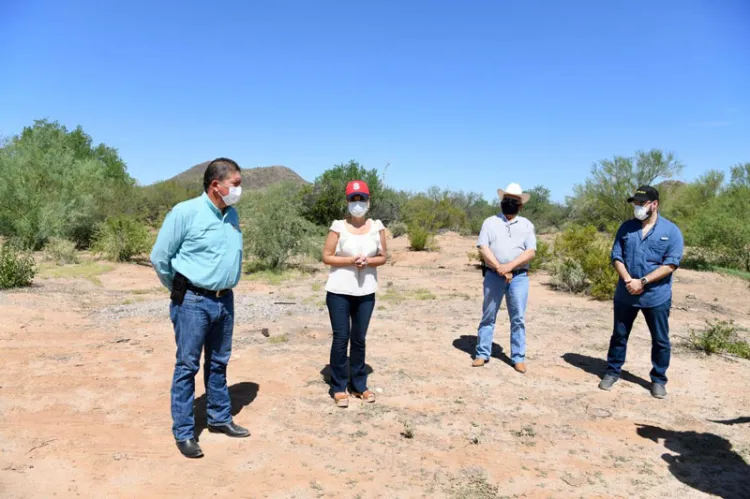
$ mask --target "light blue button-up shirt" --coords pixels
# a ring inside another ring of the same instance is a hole
[[[238,215],[235,209],[231,207],[226,208],[223,213],[216,207],[207,195],[204,193],[200,196],[178,204],[168,213],[160,230],[155,244],[150,255],[150,259],[162,284],[170,290],[176,272],[182,273],[194,286],[216,291],[233,288],[240,280],[243,255],[243,244]]]

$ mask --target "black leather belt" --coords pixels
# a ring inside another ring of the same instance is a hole
[[[233,290],[227,289],[215,291],[213,290],[209,290],[195,286],[189,282],[186,285],[186,289],[191,291],[196,294],[203,296],[211,296],[219,298],[227,294]]]

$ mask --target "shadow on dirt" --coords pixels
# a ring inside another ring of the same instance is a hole
[[[638,425],[637,434],[656,443],[662,440],[665,448],[677,454],[666,453],[661,456],[668,465],[671,473],[681,482],[699,491],[726,499],[735,499],[748,498],[750,493],[750,467],[737,452],[732,450],[732,444],[727,439],[711,433],[700,433],[692,431],[674,431],[648,425]]]
[[[595,375],[601,378],[605,373],[607,366],[606,360],[580,354],[572,353],[565,353],[562,357],[565,362],[590,374]],[[632,383],[636,384],[650,391],[651,383],[643,378],[636,376],[625,370],[621,370],[620,379]]]
[[[257,396],[259,389],[259,385],[252,382],[240,382],[229,387],[229,392],[231,400],[231,413],[234,417],[254,401]],[[207,428],[207,420],[206,395],[204,394],[195,399],[194,406],[195,428],[195,438],[198,439],[203,431]]]
[[[476,351],[477,337],[473,335],[462,335],[462,336],[453,341],[453,346],[457,349],[469,354],[473,358]],[[512,367],[513,364],[510,358],[506,355],[501,347],[495,343],[492,343],[491,357],[499,360]]]

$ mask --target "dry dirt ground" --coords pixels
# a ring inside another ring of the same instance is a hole
[[[199,430],[205,458],[191,461],[179,455],[170,433],[169,394],[175,349],[166,296],[149,267],[122,264],[91,278],[39,278],[33,288],[0,293],[0,416],[0,498],[59,497],[419,497],[632,498],[750,497],[750,362],[725,356],[702,356],[679,346],[690,330],[713,318],[734,319],[740,327],[750,328],[750,289],[744,280],[718,275],[679,270],[674,290],[672,334],[675,345],[666,400],[652,399],[647,390],[650,338],[642,316],[637,321],[629,344],[628,373],[611,393],[597,390],[611,326],[611,304],[552,291],[545,273],[533,274],[528,311],[528,373],[520,376],[506,363],[509,344],[507,311],[500,310],[494,359],[484,368],[470,368],[481,304],[481,274],[467,263],[473,240],[450,235],[439,237],[440,253],[407,253],[404,238],[391,241],[392,261],[380,270],[381,289],[368,337],[368,363],[371,367],[370,387],[379,393],[373,406],[354,401],[346,411],[334,407],[324,380],[331,334],[323,300],[326,268],[275,284],[246,277],[236,291],[238,309],[229,379],[236,422],[251,429],[251,438],[236,440]],[[205,424],[205,399],[198,381],[196,409],[201,426]]]

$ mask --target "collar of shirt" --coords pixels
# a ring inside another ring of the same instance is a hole
[[[516,223],[519,221],[518,215],[512,220],[508,220],[506,216],[502,213],[498,214],[498,217],[502,219],[506,224],[511,225],[515,224]]]
[[[655,222],[648,234],[646,234],[644,238],[643,233],[643,225],[641,221],[638,221],[640,225],[640,231],[641,239],[644,240],[649,238],[656,232],[657,228],[662,220],[662,218],[660,214],[658,214]]]
[[[206,192],[204,192],[201,196],[212,211],[218,218],[223,219],[226,214],[227,213],[222,213],[218,208],[208,196]]]

